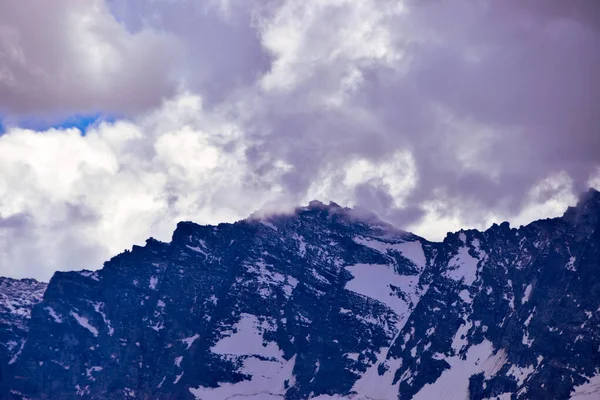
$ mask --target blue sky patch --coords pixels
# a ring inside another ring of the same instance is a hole
[[[30,129],[38,131],[42,131],[54,128],[59,129],[78,128],[85,136],[85,131],[88,127],[96,125],[104,121],[109,122],[114,122],[117,118],[113,116],[108,116],[101,113],[96,113],[94,114],[75,115],[59,121],[39,118],[28,118],[20,120],[16,125],[22,128]],[[7,126],[0,118],[0,134],[5,133]]]

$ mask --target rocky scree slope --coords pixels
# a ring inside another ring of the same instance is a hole
[[[28,294],[31,318],[0,320],[4,347],[0,397],[14,399],[321,399],[486,399],[600,399],[600,217],[600,193],[590,189],[575,208],[569,208],[562,218],[540,220],[515,230],[506,223],[482,231],[470,230],[449,234],[442,243],[434,243],[381,222],[375,216],[317,201],[290,214],[248,219],[232,224],[202,226],[189,222],[179,223],[170,243],[151,240],[109,260],[100,271],[57,272],[48,285],[42,299]],[[10,281],[14,284],[36,286],[25,293],[41,293],[45,285],[26,281]],[[6,297],[9,290],[0,285],[0,293]]]

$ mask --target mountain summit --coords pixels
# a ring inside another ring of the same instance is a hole
[[[5,352],[2,357],[0,397],[10,399],[278,399],[434,399],[438,398],[501,399],[600,399],[600,193],[591,189],[575,208],[569,208],[562,218],[537,221],[516,230],[503,223],[482,232],[473,229],[450,234],[439,244],[394,228],[366,212],[315,202],[287,214],[251,218],[231,224],[203,226],[188,222],[179,223],[169,244],[152,239],[109,260],[100,271],[57,272],[47,286],[28,280],[0,284],[5,306],[0,324]],[[9,306],[20,298],[13,285],[22,285],[27,310]]]

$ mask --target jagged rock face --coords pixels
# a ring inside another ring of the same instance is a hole
[[[3,377],[2,398],[59,399],[83,398],[182,399],[419,399],[448,398],[581,399],[600,382],[600,252],[600,193],[591,190],[576,208],[569,209],[563,218],[539,221],[515,230],[505,223],[482,232],[471,230],[448,235],[443,243],[433,243],[337,205],[314,203],[293,213],[212,227],[180,222],[170,244],[153,240],[109,260],[101,271],[57,273],[50,282],[42,302],[33,308],[24,346]]]
[[[24,345],[26,334],[28,330],[28,324],[33,306],[41,301],[47,285],[48,284],[31,279],[27,279],[17,280],[8,278],[0,277],[0,380],[2,382],[6,366],[12,364],[17,360]]]

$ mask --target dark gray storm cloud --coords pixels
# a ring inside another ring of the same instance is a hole
[[[130,31],[137,32],[148,26],[171,33],[180,39],[185,48],[186,66],[178,72],[185,77],[185,83],[201,93],[206,103],[211,104],[225,101],[237,90],[252,83],[269,68],[269,59],[261,45],[259,35],[253,15],[259,10],[269,6],[269,1],[258,2],[250,1],[188,1],[150,2],[142,0],[129,0],[124,2],[115,1],[109,2],[109,6],[118,19],[124,21]]]
[[[314,64],[310,76],[292,91],[275,95],[265,101],[264,114],[258,117],[258,136],[268,129],[269,139],[262,142],[260,152],[276,154],[296,167],[283,178],[288,190],[305,193],[325,163],[340,163],[355,155],[375,161],[400,149],[410,149],[415,159],[419,181],[408,197],[405,207],[412,209],[441,195],[471,205],[464,210],[477,218],[474,206],[482,211],[492,210],[500,214],[515,213],[529,200],[528,189],[546,177],[564,172],[572,179],[575,192],[584,190],[600,161],[600,73],[600,21],[597,3],[588,1],[478,2],[427,1],[407,3],[407,11],[373,20],[390,35],[390,47],[402,52],[402,57],[391,62],[347,58],[328,60],[325,53]],[[356,187],[357,201],[405,224],[419,213],[399,213],[385,201],[385,188]],[[353,64],[360,72],[362,79],[357,89],[348,94],[340,107],[327,108],[322,99],[337,90],[348,64]],[[345,11],[341,8],[323,13],[318,34],[328,37],[335,36],[340,25],[353,19],[335,22],[336,11],[343,16]],[[314,45],[318,47],[321,37],[314,36]],[[338,46],[342,46],[347,39],[340,36]]]
[[[12,118],[27,116],[52,119],[79,113],[95,113],[100,112],[123,115],[135,113],[160,105],[163,99],[175,94],[177,82],[170,74],[174,66],[178,65],[181,49],[175,38],[162,32],[141,29],[134,33],[129,32],[113,18],[103,0],[93,0],[82,2],[75,0],[58,0],[50,2],[34,0],[28,2],[4,1],[0,3],[0,115]]]

